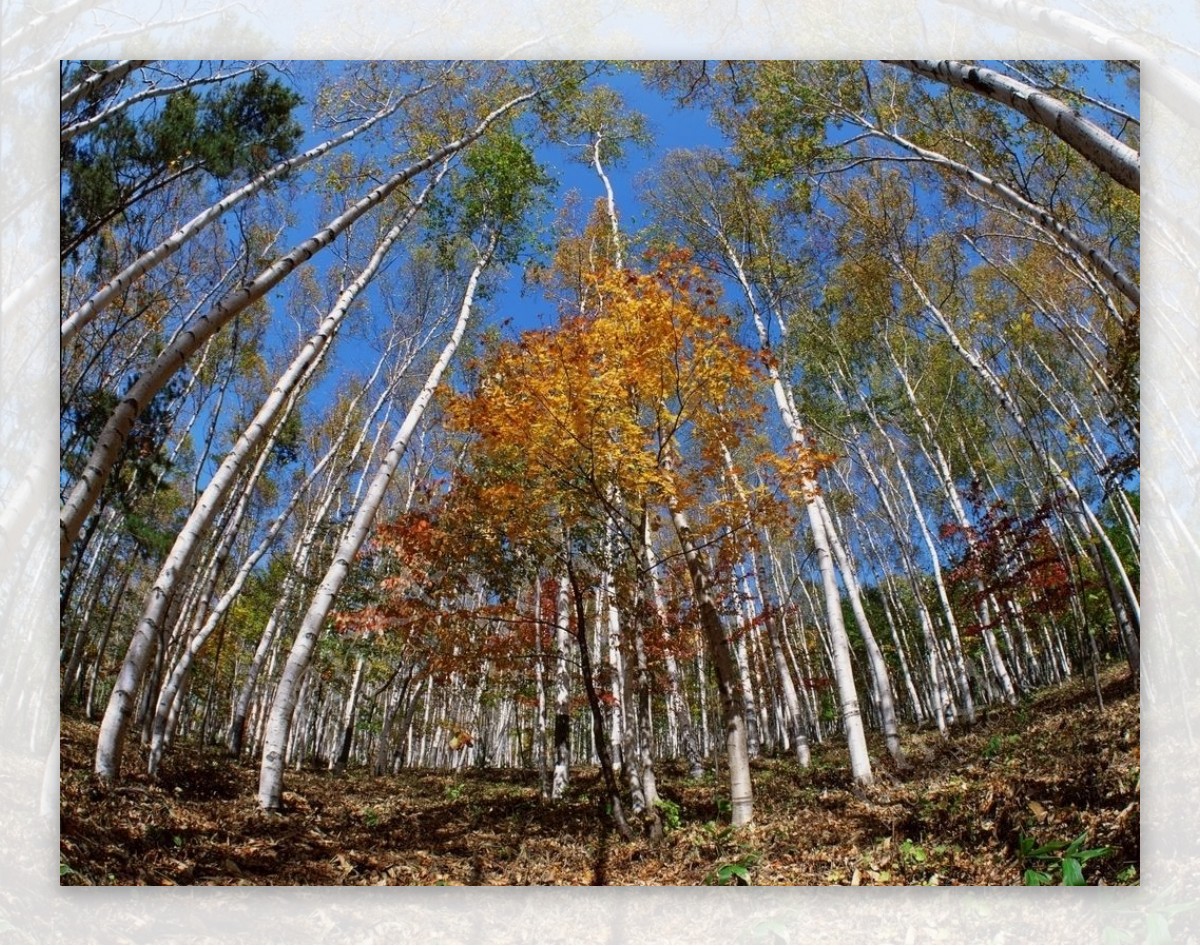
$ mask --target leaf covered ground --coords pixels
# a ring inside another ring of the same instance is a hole
[[[601,788],[595,769],[576,769],[569,798],[557,804],[540,801],[536,773],[510,770],[414,771],[380,779],[363,773],[287,772],[284,812],[262,813],[253,801],[258,772],[252,764],[233,764],[221,751],[175,747],[157,783],[135,773],[131,758],[122,784],[106,790],[89,774],[96,726],[66,717],[62,721],[61,878],[62,884],[419,885],[444,884],[692,885],[722,881],[760,885],[1019,884],[1027,867],[1057,873],[1053,854],[1035,863],[1022,856],[1022,837],[1042,846],[1086,836],[1085,848],[1110,851],[1083,864],[1086,883],[1135,884],[1139,876],[1139,696],[1122,667],[1102,676],[1105,709],[1099,710],[1090,678],[1045,691],[1015,708],[988,709],[975,727],[942,740],[936,732],[909,733],[904,741],[911,766],[903,773],[884,766],[882,746],[872,746],[878,782],[864,791],[851,788],[844,748],[815,746],[813,767],[803,772],[789,758],[754,761],[756,824],[736,832],[724,823],[724,770],[690,782],[680,768],[666,765],[658,772],[667,834],[660,843],[641,838],[627,843],[606,828],[599,803]]]

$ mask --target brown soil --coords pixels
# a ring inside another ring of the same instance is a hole
[[[626,843],[605,826],[596,769],[576,770],[569,798],[558,804],[540,801],[536,773],[509,770],[413,771],[393,777],[288,771],[283,813],[261,813],[254,800],[257,770],[213,750],[176,746],[158,783],[134,773],[132,758],[125,782],[106,790],[89,774],[97,727],[78,720],[62,720],[61,881],[65,884],[415,885],[448,884],[690,885],[747,879],[757,885],[892,884],[1020,884],[1027,864],[1020,856],[1020,838],[1069,842],[1086,832],[1086,848],[1110,847],[1110,852],[1083,865],[1087,883],[1137,883],[1139,858],[1139,697],[1122,668],[1113,668],[1103,677],[1105,709],[1100,711],[1089,679],[1044,692],[1019,708],[989,709],[976,727],[943,740],[933,731],[905,735],[910,767],[902,773],[884,765],[882,745],[872,745],[877,781],[869,790],[852,790],[844,748],[816,746],[812,768],[802,772],[790,759],[758,759],[754,764],[756,823],[737,832],[723,823],[724,772],[692,783],[677,766],[663,765],[658,778],[669,830],[661,843],[641,838]]]

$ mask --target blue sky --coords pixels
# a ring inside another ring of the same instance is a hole
[[[629,146],[621,163],[606,167],[625,235],[632,238],[647,222],[647,209],[639,199],[639,184],[667,151],[683,148],[721,147],[725,141],[704,110],[678,110],[668,98],[645,88],[639,76],[622,71],[597,79],[620,93],[628,108],[646,116],[651,143],[648,147]],[[476,332],[488,325],[505,325],[506,335],[552,323],[557,317],[553,304],[536,289],[523,289],[522,268],[519,264],[500,277],[500,289],[480,305],[474,325]],[[537,226],[546,233],[567,192],[577,191],[584,212],[605,195],[603,184],[578,150],[549,145],[538,148],[536,156],[557,181],[555,194]],[[325,407],[346,367],[365,377],[378,355],[364,339],[356,338],[354,326],[370,325],[371,315],[361,311],[351,315],[350,324],[333,356],[338,367],[312,395],[313,406]],[[319,198],[310,191],[292,202],[297,224],[278,247],[280,253],[320,228],[329,212],[322,214]],[[1104,77],[1100,64],[1088,66],[1090,91],[1113,98],[1136,115],[1138,102]],[[316,93],[314,71],[298,63],[294,73],[302,93],[310,102]],[[329,251],[312,263],[319,273],[339,264]],[[278,312],[276,324],[294,333],[290,320]],[[325,132],[310,133],[305,148],[325,137]],[[284,285],[271,295],[279,303],[290,290]],[[366,305],[379,304],[371,291],[365,295]],[[735,292],[727,297],[732,306],[741,301]],[[306,113],[301,120],[309,130],[313,126]],[[347,196],[345,205],[358,198],[356,194]],[[339,64],[329,63],[330,70],[337,71]],[[352,261],[351,270],[363,261]],[[313,313],[312,326],[319,316]]]

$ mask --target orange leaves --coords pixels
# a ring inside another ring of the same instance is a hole
[[[730,319],[718,310],[718,295],[709,278],[680,251],[659,256],[652,271],[643,273],[604,266],[581,275],[585,312],[563,320],[556,329],[525,333],[518,342],[500,346],[484,370],[484,379],[472,396],[461,399],[450,409],[456,426],[475,435],[475,465],[521,486],[521,500],[553,509],[568,522],[589,516],[589,510],[612,494],[650,498],[668,492],[687,493],[679,474],[667,467],[667,451],[687,447],[702,469],[711,471],[713,450],[704,448],[753,425],[760,415],[748,393],[756,388],[749,353],[732,338]]]
[[[808,445],[793,444],[782,453],[772,451],[762,454],[759,459],[766,469],[774,473],[783,492],[791,498],[805,502],[819,491],[817,477],[821,471],[833,465],[840,457],[836,454],[820,451]]]

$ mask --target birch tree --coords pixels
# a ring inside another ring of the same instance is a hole
[[[86,517],[94,505],[134,421],[149,400],[156,394],[203,343],[241,311],[329,245],[336,236],[369,211],[381,203],[402,184],[460,151],[482,136],[491,125],[507,113],[535,97],[537,90],[519,93],[491,111],[465,135],[441,146],[397,173],[352,205],[323,228],[266,268],[244,286],[228,294],[214,307],[194,320],[185,332],[142,373],[110,416],[61,511],[60,518],[61,543],[60,558],[64,560]]]

